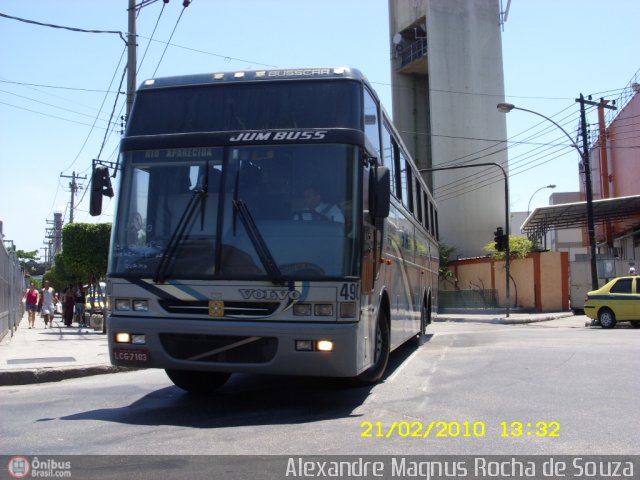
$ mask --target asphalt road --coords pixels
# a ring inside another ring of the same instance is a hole
[[[54,383],[0,388],[0,454],[47,455],[74,454],[208,454],[309,455],[338,454],[378,455],[531,454],[637,454],[640,385],[636,378],[640,353],[640,329],[618,328],[611,330],[584,327],[585,317],[570,318],[525,325],[438,323],[430,326],[431,338],[422,347],[406,346],[393,354],[387,378],[375,387],[355,388],[339,379],[236,375],[213,397],[192,397],[172,385],[163,371],[153,370],[101,375]]]

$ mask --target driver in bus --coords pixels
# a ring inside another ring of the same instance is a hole
[[[302,221],[321,219],[341,223],[345,221],[343,213],[337,205],[328,203],[322,201],[322,196],[319,189],[315,186],[309,186],[303,191],[304,203],[304,209],[294,214],[294,220],[304,220]]]

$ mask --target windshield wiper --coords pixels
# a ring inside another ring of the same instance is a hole
[[[167,270],[171,259],[174,255],[179,244],[183,241],[186,236],[186,231],[191,221],[196,210],[197,205],[202,201],[203,207],[206,200],[206,191],[202,189],[194,190],[193,194],[190,198],[168,243],[162,254],[162,257],[155,272],[154,283],[163,283],[165,279]]]
[[[233,199],[234,208],[238,213],[261,262],[265,269],[272,283],[276,285],[283,285],[282,273],[279,268],[257,226],[245,202],[238,199]]]

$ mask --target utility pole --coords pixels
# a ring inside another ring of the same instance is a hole
[[[44,244],[49,246],[49,264],[52,265],[55,259],[55,254],[62,251],[62,227],[63,225],[62,212],[54,212],[54,221],[46,220],[47,225],[52,225],[52,228],[47,228],[46,237],[49,241],[45,241]]]
[[[136,87],[137,53],[136,17],[136,0],[128,0],[128,17],[127,50],[128,55],[127,64],[127,82],[126,105],[126,117],[128,119],[133,103]]]
[[[598,280],[596,254],[596,245],[593,206],[593,199],[592,182],[588,140],[587,135],[587,130],[585,104],[596,106],[601,106],[604,108],[616,109],[617,107],[606,105],[602,99],[600,104],[584,98],[583,94],[580,94],[580,98],[574,100],[580,103],[581,127],[582,140],[583,144],[582,153],[582,158],[585,175],[586,205],[587,205],[587,226],[590,252],[591,274],[592,290],[598,289]]]
[[[70,216],[69,223],[73,223],[74,219],[74,210],[75,206],[74,203],[75,195],[80,186],[76,183],[76,179],[83,180],[87,179],[86,175],[82,177],[78,176],[74,170],[71,176],[60,174],[60,178],[70,178],[72,179],[69,185],[71,191],[70,210]]]
[[[132,107],[136,90],[137,58],[137,43],[136,20],[136,15],[137,9],[140,9],[152,3],[150,0],[144,0],[137,5],[135,0],[128,0],[128,9],[127,7],[128,19],[127,46],[127,83],[126,106],[126,117],[128,120]],[[191,0],[183,0],[182,5],[184,9],[190,5]],[[165,4],[169,4],[169,0],[162,0]]]

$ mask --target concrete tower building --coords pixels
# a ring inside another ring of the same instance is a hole
[[[392,78],[393,120],[420,169],[479,163],[499,163],[508,174],[506,141],[506,118],[496,110],[497,103],[504,101],[504,86],[501,39],[501,16],[499,0],[389,0],[391,62]],[[450,246],[456,247],[459,254],[465,257],[484,255],[483,246],[493,240],[496,227],[505,227],[505,191],[504,176],[497,166],[467,168],[432,172],[423,174],[438,203],[440,240]]]

